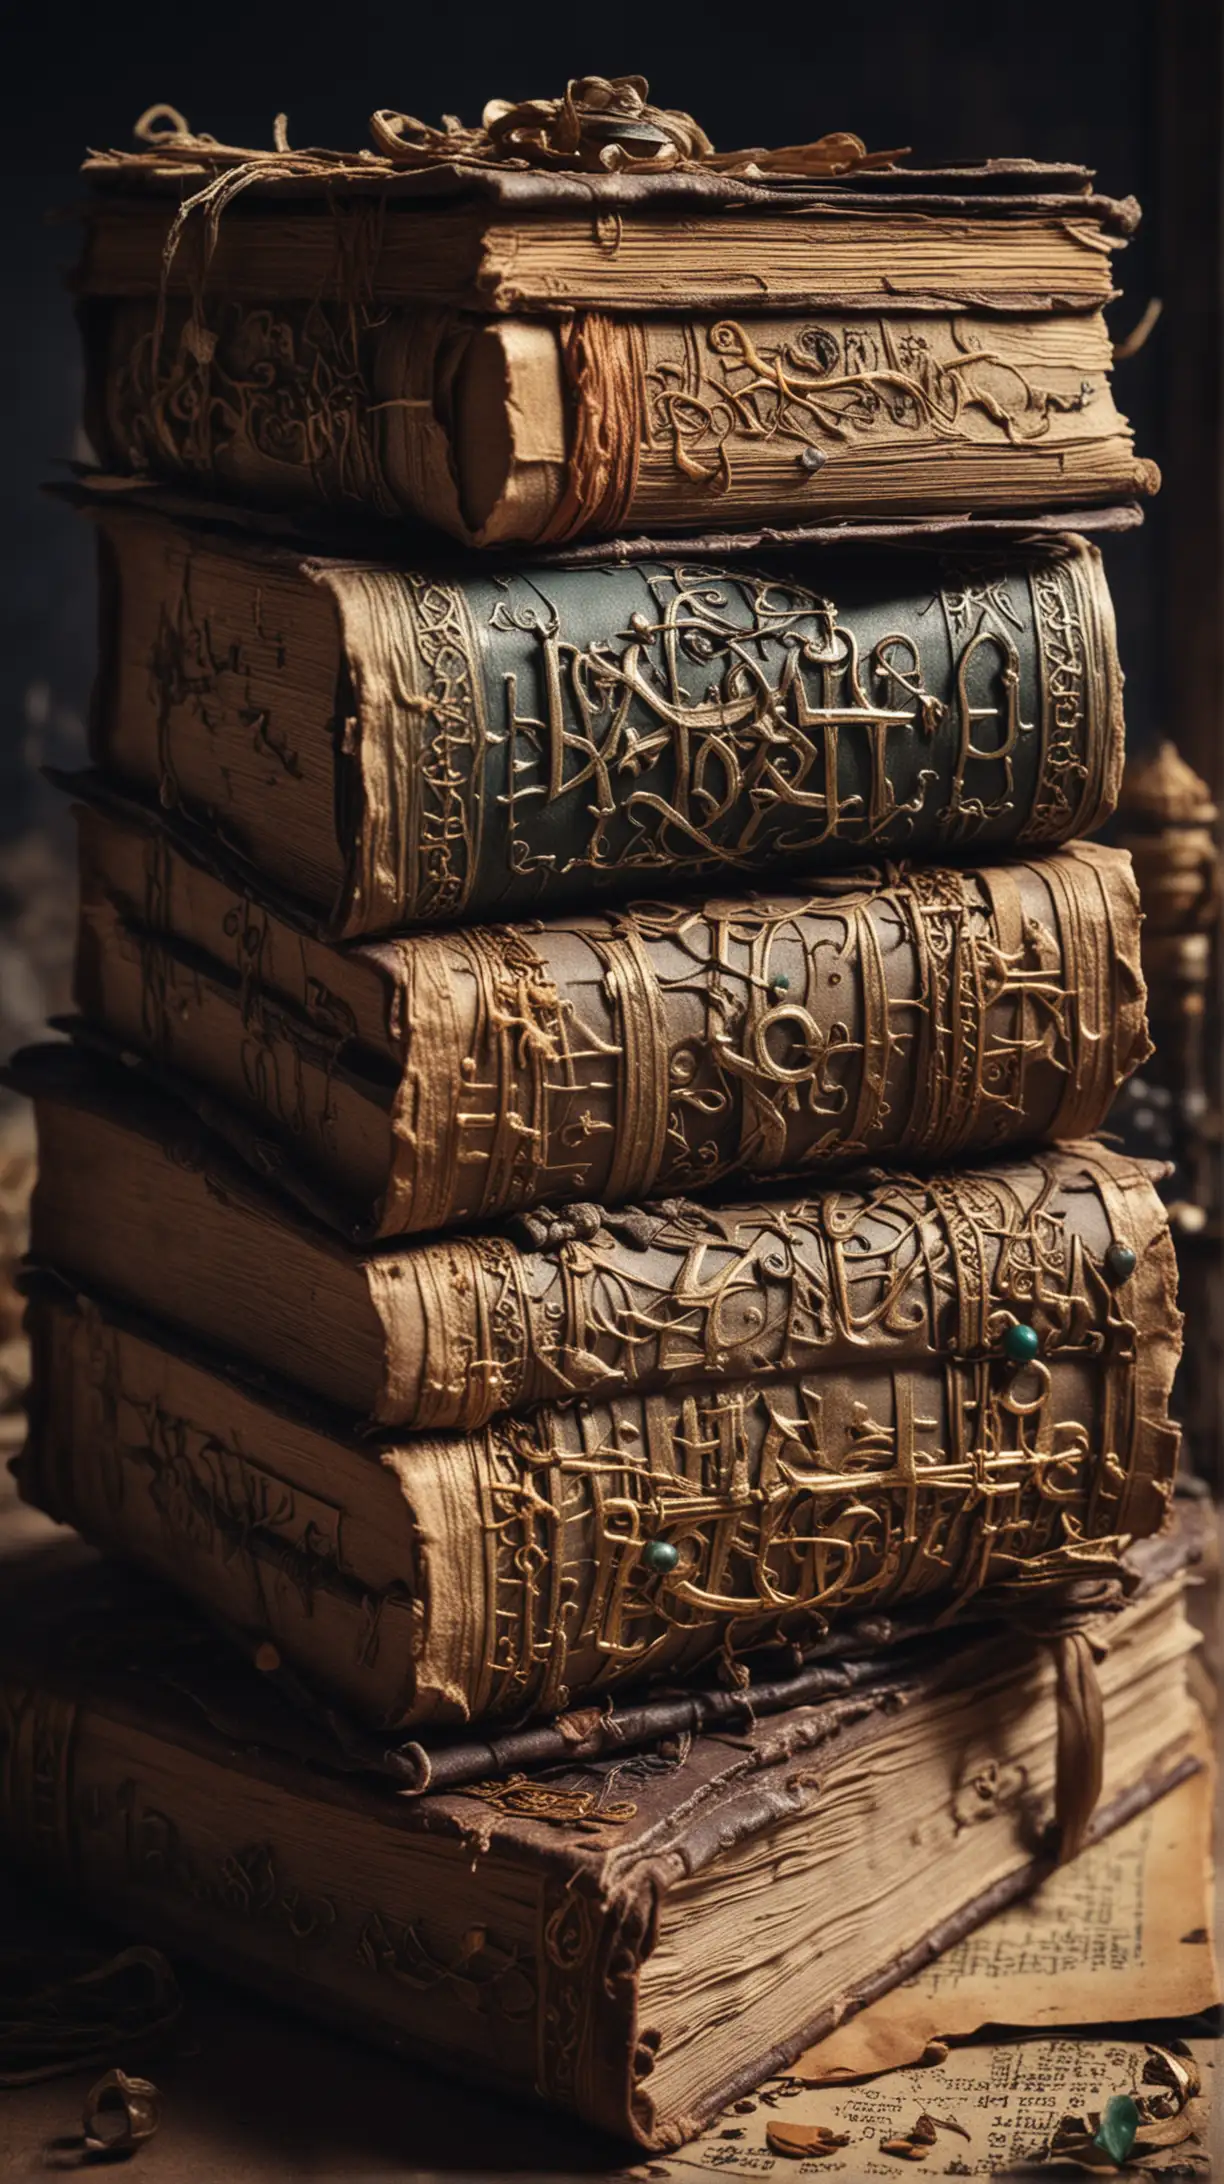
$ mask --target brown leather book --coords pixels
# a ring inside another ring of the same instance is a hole
[[[411,1797],[356,1772],[301,1757],[300,1735],[280,1736],[263,1679],[224,1658],[173,1602],[131,1591],[112,1570],[7,1584],[0,1633],[0,1836],[7,1858],[76,1893],[135,1938],[202,1961],[280,2001],[457,2075],[552,2105],[651,2150],[675,2146],[865,2003],[906,1977],[1027,1889],[1079,1833],[1095,1840],[1196,1768],[1202,1731],[1185,1677],[1192,1644],[1180,1577],[1136,1569],[1137,1593],[1119,1613],[1078,1622],[1044,1643],[1022,1625],[933,1636],[888,1665],[874,1686],[640,1753],[563,1763],[532,1777],[491,1774],[461,1790]],[[1079,1776],[1078,1811],[1068,1812],[1067,1784]]]
[[[614,1210],[583,1204],[480,1231],[358,1252],[268,1187],[186,1109],[132,1070],[109,1069],[62,1045],[19,1055],[12,1078],[36,1103],[40,1168],[31,1213],[31,1256],[335,1406],[361,1426],[474,1429],[534,1403],[809,1375],[872,1373],[997,1348],[1014,1319],[1034,1327],[1045,1352],[1096,1347],[1109,1358],[1166,1327],[1169,1249],[1154,1167],[1091,1141],[919,1176],[896,1170],[862,1172],[817,1193],[704,1204],[679,1199]]]
[[[95,490],[86,503],[99,528],[103,650],[90,735],[96,765],[150,802],[189,815],[308,908],[333,939],[433,924],[591,907],[641,890],[791,868],[825,871],[886,854],[925,859],[1033,850],[1092,833],[1113,811],[1123,757],[1122,685],[1101,555],[1081,538],[797,554],[761,567],[720,559],[703,550],[582,566],[415,563],[321,555],[248,531],[154,516],[144,495],[104,499]]]
[[[1103,1123],[1119,1084],[1148,1053],[1138,947],[1138,903],[1128,858],[1108,848],[1075,844],[1043,858],[983,867],[876,866],[777,892],[672,900],[518,926],[464,927],[339,949],[253,893],[249,881],[135,812],[81,812],[81,925],[75,998],[86,1023],[164,1071],[215,1127],[237,1133],[245,1156],[347,1233],[377,1239],[477,1222],[555,1200],[618,1203],[753,1175],[821,1177],[850,1160],[937,1161],[1042,1138],[1078,1138]]]
[[[560,100],[533,101],[530,123],[468,130],[431,131],[401,115],[375,115],[373,154],[256,152],[197,137],[167,108],[139,151],[91,158],[85,170],[95,189],[81,274],[92,439],[111,467],[184,479],[242,499],[416,516],[478,545],[939,510],[1047,508],[1130,498],[1156,489],[1155,466],[1137,459],[1110,390],[1109,257],[1138,214],[1093,194],[1085,171],[999,161],[973,170],[910,171],[843,135],[835,145],[716,155],[692,118],[651,107],[639,79],[586,79]]]
[[[29,1315],[34,1364],[30,1435],[19,1469],[22,1494],[100,1546],[173,1581],[220,1621],[365,1723],[388,1729],[551,1714],[582,1693],[597,1699],[630,1682],[683,1676],[702,1661],[805,1635],[841,1617],[926,1602],[952,1611],[985,1590],[1030,1593],[1115,1562],[1121,1540],[1156,1532],[1165,1517],[1178,1451],[1167,1403],[1180,1345],[1172,1247],[1151,1187],[1137,1170],[1112,1170],[1088,1152],[998,1188],[946,1188],[939,1223],[919,1193],[828,1204],[850,1223],[833,1270],[846,1292],[826,1304],[830,1353],[738,1381],[679,1377],[654,1391],[592,1392],[497,1417],[478,1431],[358,1434],[350,1417],[279,1383],[236,1374],[228,1357],[60,1279],[36,1284]],[[857,1291],[855,1261],[880,1249],[896,1270]],[[261,1267],[269,1291],[276,1287],[274,1254]]]

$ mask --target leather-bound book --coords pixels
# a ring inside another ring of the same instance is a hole
[[[490,1772],[465,1788],[415,1796],[303,1752],[303,1735],[274,1712],[266,1680],[227,1658],[175,1605],[102,1569],[7,1586],[0,1642],[0,1838],[7,1859],[78,1895],[134,1938],[201,1961],[280,2001],[455,2075],[559,2108],[649,2150],[675,2146],[858,2009],[1025,1892],[1077,1838],[1095,1840],[1200,1766],[1204,1736],[1185,1673],[1193,1642],[1175,1557],[1161,1556],[1119,1613],[1075,1618],[1045,1643],[1026,1624],[935,1635],[884,1664],[876,1681],[755,1720],[748,1708],[718,1733],[525,1775]]]
[[[870,855],[921,857],[1043,847],[1092,832],[1114,809],[1122,759],[1123,721],[1111,606],[1096,548],[1071,537],[996,550],[809,552],[777,565],[742,566],[705,555],[578,567],[461,568],[328,558],[251,535],[176,523],[93,498],[102,538],[103,656],[91,735],[95,762],[114,780],[205,825],[341,939],[435,923],[594,905],[682,879],[838,868]]]
[[[1135,886],[1126,855],[1076,844],[1037,859],[978,867],[879,866],[774,892],[674,899],[537,923],[452,929],[339,948],[253,894],[249,882],[137,813],[83,809],[81,817],[81,927],[75,999],[87,1026],[152,1062],[259,1166],[349,1234],[380,1238],[476,1222],[545,1202],[581,1199],[613,1204],[756,1174],[823,1175],[849,1160],[933,1161],[1042,1138],[1078,1138],[1103,1123],[1118,1085],[1147,1053]]]
[[[589,78],[558,100],[533,101],[528,126],[431,132],[399,115],[375,115],[373,154],[256,153],[194,137],[175,115],[138,150],[89,160],[94,193],[81,278],[92,440],[112,468],[184,479],[242,500],[417,517],[478,545],[974,509],[1038,510],[1125,499],[1155,490],[1159,474],[1136,454],[1111,392],[1110,259],[1138,212],[1095,195],[1085,170],[999,161],[971,170],[923,171],[872,162],[856,139],[717,157],[692,119],[647,106],[643,92]]]
[[[823,1378],[989,1354],[1015,1319],[1034,1327],[1045,1354],[1088,1346],[1110,1356],[1166,1336],[1172,1267],[1156,1167],[1091,1141],[917,1176],[893,1169],[862,1172],[805,1197],[778,1188],[753,1203],[673,1200],[614,1210],[584,1204],[516,1219],[504,1227],[357,1252],[260,1180],[186,1109],[130,1070],[109,1070],[60,1045],[19,1056],[12,1078],[36,1103],[40,1166],[31,1215],[31,1256],[328,1402],[363,1427],[481,1428],[504,1412],[555,1400],[812,1375]]]
[[[1122,1539],[1156,1532],[1165,1516],[1178,1450],[1167,1402],[1180,1345],[1173,1252],[1152,1184],[1135,1165],[1081,1149],[1001,1173],[835,1194],[811,1209],[824,1232],[806,1241],[779,1222],[748,1282],[785,1277],[784,1252],[813,1265],[812,1284],[793,1279],[792,1346],[750,1378],[726,1378],[735,1365],[633,1377],[624,1340],[607,1387],[495,1416],[481,1429],[375,1433],[283,1381],[234,1370],[232,1356],[51,1273],[35,1283],[28,1317],[34,1358],[30,1437],[19,1468],[22,1494],[99,1546],[174,1582],[258,1653],[264,1648],[355,1718],[382,1730],[544,1714],[636,1681],[678,1678],[708,1659],[807,1635],[831,1619],[922,1603],[953,1611],[982,1591],[1034,1593],[1115,1559]],[[251,1273],[253,1319],[279,1284],[274,1250]],[[445,1292],[423,1317],[430,1344],[444,1351]],[[662,1211],[674,1269],[686,1217]],[[288,1293],[266,1315],[274,1322],[296,1308]],[[171,1266],[166,1297],[186,1287]]]

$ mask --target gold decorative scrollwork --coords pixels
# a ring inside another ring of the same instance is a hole
[[[684,1250],[683,1273],[666,1295],[626,1283],[623,1256],[606,1282],[591,1278],[615,1340],[656,1342],[675,1325],[691,1369],[715,1356],[718,1320],[742,1292],[759,1299],[766,1255],[790,1294],[773,1336],[808,1365],[774,1380],[682,1384],[673,1395],[578,1401],[489,1427],[481,1437],[484,1521],[495,1587],[484,1701],[493,1712],[559,1704],[571,1682],[584,1691],[699,1659],[717,1643],[756,1645],[852,1608],[930,1597],[954,1604],[984,1586],[1022,1582],[1033,1565],[1049,1580],[1114,1555],[1143,1426],[1133,1411],[1138,1336],[1086,1235],[1100,1229],[1097,1156],[1044,1155],[1006,1171],[924,1181],[895,1176],[743,1225],[747,1254],[737,1256],[702,1208],[665,1214],[638,1248]],[[1039,1332],[1041,1354],[1023,1368],[1008,1362],[1003,1337],[1018,1316]],[[606,1247],[598,1237],[565,1244],[592,1272]]]
[[[720,320],[705,329],[702,368],[695,385],[678,364],[659,364],[646,377],[652,435],[670,448],[672,461],[684,477],[723,494],[730,488],[736,449],[743,442],[782,441],[824,461],[830,447],[868,439],[880,432],[923,433],[936,443],[975,440],[986,426],[1011,445],[1029,443],[1047,436],[1053,414],[1083,411],[1100,391],[1086,378],[1072,395],[1039,386],[1001,349],[971,347],[940,357],[926,335],[911,325],[897,329],[883,316],[873,321],[808,324],[768,345],[738,320]]]
[[[834,838],[861,845],[905,839],[905,821],[921,812],[935,769],[919,770],[914,795],[898,800],[890,758],[906,733],[929,741],[945,718],[946,702],[927,687],[915,638],[889,631],[866,654],[832,601],[775,577],[678,567],[655,579],[656,613],[634,612],[626,639],[582,646],[565,637],[553,616],[538,629],[546,711],[538,719],[520,710],[517,675],[507,675],[506,713],[511,755],[506,803],[515,872],[556,867],[556,852],[533,849],[533,812],[564,799],[568,809],[588,808],[594,823],[581,849],[570,850],[560,868],[713,863],[750,865],[765,840],[781,856],[815,848]],[[846,787],[844,746],[861,741],[867,761],[865,786]],[[657,777],[664,759],[674,784],[669,793]],[[702,668],[701,687],[694,690],[693,665]]]
[[[944,1159],[969,1148],[998,1149],[1022,1134],[1077,1136],[1096,1126],[1143,1045],[1130,875],[1105,852],[1076,852],[1042,863],[979,870],[886,866],[825,881],[814,893],[651,903],[570,924],[470,930],[411,942],[408,1069],[431,1127],[404,1132],[389,1233],[481,1218],[571,1196],[618,1201],[710,1184],[723,1176],[810,1172],[857,1157]],[[457,990],[477,996],[460,1019],[451,998]],[[460,1101],[437,1097],[442,1081],[461,1085]]]

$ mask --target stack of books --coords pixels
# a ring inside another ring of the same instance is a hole
[[[651,107],[640,79],[583,79],[558,100],[489,106],[480,130],[378,114],[366,154],[230,149],[155,109],[136,153],[96,156],[80,292],[98,470],[75,491],[100,534],[102,645],[90,774],[77,780],[82,912],[73,1038],[18,1062],[40,1129],[29,1310],[35,1377],[21,1490],[115,1558],[24,1601],[5,1634],[4,1831],[131,1926],[377,2038],[567,2108],[649,2147],[666,2146],[1195,1763],[1169,1394],[1179,1344],[1172,1252],[1151,1169],[1092,1137],[1148,1044],[1129,859],[1084,840],[1112,811],[1122,761],[1121,677],[1095,529],[1124,527],[1153,482],[1112,402],[1102,307],[1134,209],[1096,196],[1082,170],[1013,163],[922,173],[851,139],[718,156],[691,118]]]

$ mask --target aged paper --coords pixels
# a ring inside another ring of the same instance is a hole
[[[1210,1936],[1213,1769],[1206,1762],[1200,1772],[1055,1875],[1029,1899],[1004,1913],[795,2062],[790,2072],[730,2107],[691,2146],[625,2173],[636,2179],[686,2184],[693,2174],[861,2179],[906,2174],[911,2162],[883,2149],[927,2115],[940,2123],[919,2164],[931,2176],[991,2177],[1026,2168],[1066,2113],[1099,2109],[1112,2093],[1138,2091],[1149,2052],[1141,2039],[1060,2035],[1047,2028],[1191,2016],[1211,2007],[1219,1994]],[[1147,2165],[1207,2175],[1214,2042],[1192,2042],[1205,2090],[1193,2116],[1198,2133]],[[846,2143],[816,2157],[790,2155],[769,2143],[770,2129],[823,2126]],[[931,2046],[942,2037],[963,2041],[985,2026],[1014,2027],[1017,2035],[944,2048]],[[850,2072],[875,2073],[868,2082],[845,2082]]]
[[[1100,2024],[1198,2014],[1220,1998],[1211,1940],[1211,1840],[1214,1770],[1207,1763],[1199,1773],[1054,1875],[1034,1895],[995,1917],[917,1976],[884,1996],[796,2061],[792,2074],[816,2083],[842,2081],[919,2060],[932,2040],[966,2038],[984,2026],[1030,2027]]]
[[[771,2082],[755,2098],[737,2103],[697,2140],[674,2154],[624,2173],[643,2184],[687,2184],[695,2174],[749,2179],[770,2176],[785,2184],[792,2178],[894,2179],[912,2172],[910,2161],[884,2151],[882,2146],[911,2131],[921,2115],[939,2120],[934,2140],[917,2166],[929,2176],[990,2178],[1030,2172],[1064,2113],[1100,2110],[1111,2094],[1140,2091],[1148,2051],[1140,2040],[1038,2036],[993,2044],[976,2044],[955,2050],[939,2065],[895,2070],[864,2085],[805,2088],[792,2076]],[[1196,2039],[1190,2046],[1203,2081],[1203,2097],[1186,2117],[1191,2136],[1146,2163],[1144,2173],[1208,2174],[1214,2042]],[[822,2125],[849,2142],[817,2158],[793,2158],[769,2149],[769,2128]]]

